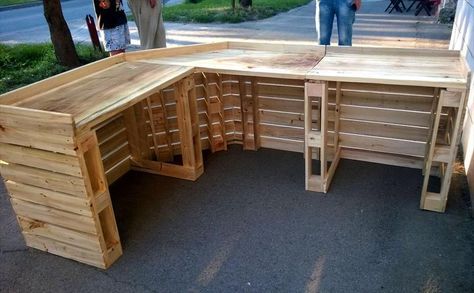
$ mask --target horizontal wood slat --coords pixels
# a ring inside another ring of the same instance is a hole
[[[14,164],[0,164],[0,171],[4,179],[35,186],[72,195],[79,197],[87,197],[87,194],[85,186],[84,179],[67,175],[25,166]]]
[[[27,233],[23,233],[26,243],[28,246],[44,251],[60,256],[78,261],[87,264],[101,268],[106,268],[103,254],[81,248],[40,236],[34,235]]]
[[[22,229],[23,234],[38,236],[42,237],[79,247],[89,250],[97,252],[101,252],[101,245],[98,236],[79,232],[51,224],[35,220],[25,217],[19,216],[18,220]]]
[[[92,217],[93,214],[90,200],[85,198],[80,198],[68,195],[63,193],[50,190],[16,182],[7,180],[5,183],[11,197],[14,198],[38,204],[73,213]]]
[[[21,200],[15,198],[11,198],[12,205],[17,215],[52,224],[82,232],[93,234],[97,234],[97,231],[94,219],[91,217],[75,214],[64,211],[41,205]]]
[[[79,161],[77,157],[30,148],[0,143],[0,160],[11,163],[26,165],[47,170],[53,170],[56,172],[78,177],[82,177],[82,172],[80,168]]]

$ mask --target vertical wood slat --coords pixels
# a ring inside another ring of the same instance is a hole
[[[208,79],[205,73],[203,71],[202,75],[203,93],[204,101],[206,105],[206,116],[207,126],[208,138],[210,145],[211,151],[213,154],[216,150],[217,144],[214,137],[212,118],[213,115],[211,110],[210,91],[209,86]]]
[[[321,115],[321,123],[320,121],[321,129],[321,143],[320,152],[321,176],[323,182],[326,178],[327,170],[327,157],[326,153],[327,143],[327,131],[328,131],[327,127],[328,105],[328,90],[327,83],[323,83],[322,86],[321,105],[320,103]]]
[[[189,77],[184,80],[185,84],[186,98],[189,103],[189,112],[192,130],[192,140],[194,155],[194,162],[192,168],[194,169],[196,178],[200,176],[203,172],[203,161],[201,140],[200,133],[200,125],[198,111],[197,99],[195,85],[193,77]]]
[[[258,79],[254,77],[253,77],[251,81],[252,91],[251,89],[252,101],[253,110],[252,108],[253,118],[253,130],[254,140],[255,150],[257,150],[261,147],[260,126],[260,119],[259,102]]]
[[[219,117],[220,121],[221,135],[223,142],[223,150],[227,150],[227,145],[225,121],[224,98],[224,91],[222,79],[222,75],[221,74],[217,74],[218,80],[218,95],[220,106],[220,110]]]
[[[309,145],[307,139],[312,129],[312,112],[311,97],[308,89],[311,85],[306,82],[305,87],[304,113],[305,137],[304,156],[305,162],[305,190],[311,190],[310,185],[310,180],[313,173],[312,168],[312,149]]]
[[[427,142],[425,148],[425,152],[423,164],[422,174],[425,175],[427,163],[427,159],[429,155],[430,149],[433,133],[433,129],[435,122],[436,117],[436,113],[439,101],[439,89],[434,89],[434,97],[432,102],[429,128]]]
[[[428,146],[428,151],[425,157],[424,170],[424,177],[421,194],[420,201],[420,208],[423,209],[425,204],[425,201],[429,193],[428,191],[428,187],[432,164],[432,160],[436,144],[437,135],[440,121],[443,102],[443,97],[437,94],[436,99],[436,110],[435,110],[433,123],[431,128],[430,138],[431,138],[428,142],[429,148]]]
[[[193,140],[192,125],[190,117],[191,117],[189,101],[187,94],[187,89],[184,81],[179,81],[176,86],[176,90],[175,94],[178,119],[178,124],[182,155],[183,159],[183,165],[186,167],[192,167],[195,161],[194,149],[193,146]]]
[[[148,97],[145,99],[146,103],[148,116],[149,120],[149,124],[151,129],[151,134],[154,147],[154,151],[156,159],[157,160],[159,160],[159,145],[157,141],[156,135],[157,135],[155,127],[154,122],[150,97]]]
[[[130,150],[132,158],[136,160],[147,159],[151,159],[152,153],[149,146],[147,137],[146,128],[146,121],[143,103],[139,101],[138,103],[128,108],[123,112],[125,128],[126,128]]]
[[[341,82],[336,82],[336,92],[335,111],[335,123],[334,130],[335,134],[334,137],[334,141],[333,143],[336,150],[338,149],[339,145],[339,140],[340,120],[340,104],[342,92],[341,89]]]
[[[247,93],[247,88],[246,84],[247,80],[245,77],[239,76],[239,90],[241,106],[241,115],[243,138],[243,146],[244,150],[256,150],[255,141],[255,135],[253,127],[251,128],[249,124],[250,117],[252,117],[254,105],[253,104],[254,102],[251,96],[249,97]],[[254,123],[254,121],[251,122]]]
[[[163,121],[165,133],[166,137],[165,138],[168,149],[165,153],[166,158],[162,158],[166,161],[172,161],[174,156],[172,142],[172,136],[171,136],[169,124],[168,119],[168,113],[166,107],[166,102],[165,102],[163,90],[161,90],[159,94],[159,99],[163,114]]]

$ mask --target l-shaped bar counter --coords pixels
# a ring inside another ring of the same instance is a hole
[[[341,157],[345,158],[421,169],[424,176],[420,202],[420,209],[444,212],[455,158],[461,134],[470,74],[459,51],[354,47],[328,47],[276,42],[222,42],[218,43],[125,53],[58,75],[0,96],[0,170],[27,245],[32,247],[98,267],[107,268],[123,253],[111,201],[108,186],[130,169],[195,181],[204,172],[202,150],[221,151],[231,144],[241,144],[244,150],[256,150],[261,147],[305,153],[306,189],[326,193]],[[429,184],[430,176],[440,177],[439,186]],[[319,167],[313,170],[313,159],[319,159]]]

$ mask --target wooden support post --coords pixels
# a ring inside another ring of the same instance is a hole
[[[428,134],[427,142],[425,148],[424,162],[423,163],[422,174],[425,175],[426,168],[427,164],[427,158],[428,160],[431,145],[432,137],[434,133],[433,129],[435,124],[436,113],[439,103],[439,89],[435,88],[433,92],[433,99],[431,107],[431,111],[429,127]]]
[[[187,89],[184,82],[180,80],[176,86],[175,96],[178,120],[179,136],[180,136],[181,148],[183,164],[186,167],[190,167],[194,165],[195,159],[193,144],[193,131],[189,101],[187,93]]]
[[[239,90],[241,105],[241,115],[243,138],[243,150],[256,150],[255,141],[255,136],[253,132],[253,127],[250,127],[250,119],[253,113],[253,100],[252,96],[248,96],[247,91],[247,81],[245,77],[239,76]]]
[[[186,94],[186,98],[188,99],[189,109],[192,131],[192,145],[194,153],[194,161],[192,167],[195,173],[196,179],[203,173],[203,161],[201,141],[200,132],[200,126],[198,112],[197,99],[195,85],[193,77],[187,77],[184,81],[184,87]]]
[[[341,84],[341,82],[336,82],[336,95],[335,108],[334,135],[334,139],[333,144],[336,151],[337,152],[339,148],[339,139],[340,119],[340,103],[342,95]]]
[[[322,188],[325,193],[326,191],[325,186],[325,182],[327,171],[327,129],[328,121],[327,123],[328,115],[328,87],[327,82],[322,84],[322,93],[320,103],[320,110],[321,108],[320,115],[321,118],[320,123],[321,127],[320,134],[321,138],[320,151],[320,165],[321,171],[320,175],[322,179],[321,182],[323,187]]]
[[[80,137],[78,144],[78,151],[80,166],[83,172],[87,192],[91,201],[94,218],[104,259],[104,268],[109,267],[116,259],[122,255],[122,249],[114,213],[103,166],[97,138],[95,130]]]
[[[322,97],[324,89],[323,84],[319,83],[307,82],[305,85],[305,99],[304,103],[305,125],[305,188],[312,191],[323,192],[323,180],[321,175],[313,175],[312,166],[312,154],[313,148],[317,148],[321,150],[322,139],[321,132],[313,130],[313,104],[312,102],[313,98]]]
[[[305,125],[305,178],[305,182],[306,190],[308,190],[326,193],[336,170],[340,157],[340,150],[339,145],[336,149],[335,154],[329,169],[327,165],[328,159],[328,87],[327,82],[307,82],[305,85],[305,99],[304,103]],[[313,151],[315,148],[320,150],[320,175],[313,175],[312,169]],[[314,98],[319,99],[316,115],[320,118],[315,128],[313,128],[314,107],[312,101]],[[338,137],[338,133],[334,136]]]
[[[221,74],[217,74],[218,82],[217,81],[218,87],[218,97],[220,105],[219,121],[221,125],[220,130],[221,128],[222,146],[223,150],[227,150],[227,143],[226,134],[225,119],[224,98],[222,76]]]
[[[436,145],[437,136],[441,114],[442,107],[443,103],[442,98],[438,94],[435,98],[436,102],[437,100],[436,107],[434,113],[434,117],[432,127],[430,127],[429,141],[427,143],[427,147],[428,151],[425,157],[425,161],[423,170],[424,178],[420,202],[420,208],[424,209],[425,205],[425,201],[429,194],[428,189],[429,179],[432,165],[432,161]]]
[[[255,150],[257,150],[261,147],[260,128],[260,121],[259,100],[258,83],[258,79],[255,77],[253,77],[251,82],[252,86],[252,92],[251,90],[253,102],[252,103],[253,107],[252,111],[253,115],[253,130],[254,140]]]
[[[441,90],[439,97],[437,108],[433,126],[431,130],[428,155],[426,159],[424,174],[424,178],[420,203],[420,208],[433,211],[441,212],[445,211],[455,159],[461,135],[461,127],[465,112],[466,95],[466,91],[452,90]],[[434,161],[440,164],[441,186],[439,193],[428,191],[428,186],[431,167]],[[439,130],[439,122],[443,107],[448,107],[447,113],[454,113],[447,118],[452,120],[452,122],[447,121],[445,131],[448,132],[442,142],[448,144],[437,144],[437,137]]]

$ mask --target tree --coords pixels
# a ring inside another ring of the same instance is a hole
[[[251,5],[252,7],[252,0],[240,0],[240,3],[241,7],[246,8],[246,9],[250,7]]]
[[[63,15],[60,0],[43,0],[44,10],[44,15],[48,24],[51,38],[57,60],[62,65],[71,68],[77,67],[81,65],[78,57],[70,31]]]

